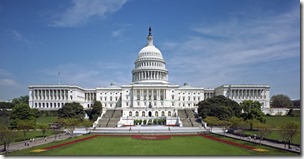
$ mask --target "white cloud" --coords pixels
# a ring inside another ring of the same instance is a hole
[[[9,29],[9,32],[13,37],[15,40],[19,42],[23,45],[24,45],[29,48],[34,44],[22,35],[22,34],[15,30],[11,29],[10,31]]]
[[[58,84],[59,82],[58,72],[60,72],[61,84],[78,85],[87,88],[94,88],[102,86],[107,86],[111,83],[114,82],[118,84],[126,84],[130,83],[131,79],[130,73],[123,65],[115,64],[108,62],[104,62],[98,61],[100,62],[93,62],[85,64],[71,63],[59,65],[51,68],[41,70],[39,72],[47,75],[42,75],[43,79],[39,79],[42,83],[40,84]]]
[[[253,19],[241,19],[233,18],[215,25],[199,25],[192,28],[194,35],[181,42],[172,41],[166,42],[162,45],[165,52],[172,52],[175,54],[167,54],[167,66],[170,73],[170,79],[174,82],[189,82],[195,85],[209,87],[216,87],[223,84],[230,83],[246,83],[251,82],[253,83],[270,82],[266,84],[271,84],[271,78],[279,78],[267,75],[267,71],[261,70],[261,72],[257,72],[257,68],[268,65],[266,64],[276,62],[275,68],[280,68],[279,60],[294,59],[300,57],[299,28],[299,15],[294,11],[274,16],[263,16]],[[264,77],[262,82],[260,77]],[[288,72],[288,70],[283,71]]]
[[[73,5],[64,12],[60,14],[52,21],[51,26],[56,27],[75,27],[84,25],[89,22],[90,19],[94,17],[104,17],[109,14],[116,12],[128,1],[126,0],[73,0]]]
[[[15,80],[11,79],[0,79],[0,86],[17,86],[17,82]]]
[[[123,30],[120,29],[112,31],[112,37],[117,37],[121,35],[122,31]]]

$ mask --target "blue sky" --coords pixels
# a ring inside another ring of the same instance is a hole
[[[151,26],[155,45],[161,50],[166,62],[166,66],[169,71],[169,83],[182,85],[185,81],[192,85],[207,88],[214,88],[224,84],[269,84],[271,88],[271,95],[278,94],[285,94],[294,99],[300,99],[300,2],[296,0],[176,0],[67,0],[21,0],[0,0],[0,100],[7,100],[28,94],[28,86],[32,84],[58,84],[58,71],[61,76],[61,84],[73,84],[88,88],[93,88],[109,85],[112,81],[119,85],[131,83],[131,72],[134,67],[134,62],[141,48],[145,46],[149,26]]]

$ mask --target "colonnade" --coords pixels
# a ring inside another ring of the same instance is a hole
[[[159,71],[139,71],[141,72],[137,72],[133,73],[133,81],[136,80],[147,80],[145,79],[154,80],[168,80],[167,75],[167,73]]]
[[[136,69],[138,67],[164,67],[164,64],[160,62],[140,62],[142,63],[137,63],[136,65]]]
[[[263,89],[234,89],[230,90],[230,95],[229,93],[230,98],[235,99],[266,99],[267,97],[266,91]]]
[[[204,99],[206,99],[210,98],[214,96],[214,92],[205,92],[204,95]]]
[[[68,100],[68,90],[62,89],[35,89],[37,90],[32,90],[32,94],[31,95],[33,100]]]
[[[85,101],[92,101],[96,100],[96,93],[94,92],[87,92],[89,93],[85,93]]]
[[[162,100],[166,99],[166,90],[164,89],[135,89],[133,90],[134,100],[156,100],[154,101],[158,100]]]

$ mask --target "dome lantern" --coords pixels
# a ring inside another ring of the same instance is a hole
[[[147,37],[147,43],[145,47],[140,50],[137,58],[135,62],[135,67],[132,72],[132,82],[135,83],[161,83],[165,84],[168,83],[168,72],[166,68],[165,67],[165,62],[162,56],[162,54],[160,50],[154,46],[153,41],[153,37],[151,31],[151,27],[149,27],[149,33]]]

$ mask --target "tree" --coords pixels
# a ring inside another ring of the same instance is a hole
[[[241,112],[241,108],[238,103],[233,100],[230,99],[225,97],[222,95],[218,96],[217,96],[210,98],[207,99],[198,103],[198,114],[204,119],[208,116],[213,116],[218,118],[221,120],[226,120],[232,117],[233,116],[240,116]]]
[[[285,141],[289,143],[289,149],[290,147],[290,142],[292,141],[293,137],[299,133],[299,127],[296,123],[292,122],[289,122],[281,126],[281,131],[279,131],[282,137]]]
[[[270,105],[272,109],[273,108],[289,108],[293,106],[293,104],[290,99],[287,95],[280,94],[272,96]]]
[[[82,120],[84,118],[85,114],[83,108],[84,107],[79,104],[81,103],[74,102],[72,103],[65,103],[65,104],[62,108],[58,109],[58,117],[61,118],[77,118]]]
[[[85,127],[86,131],[88,131],[88,128],[93,126],[91,125],[93,124],[90,120],[84,119],[81,123],[81,125]]]
[[[294,116],[293,112],[293,108],[290,108],[287,114],[287,116]]]
[[[21,104],[18,104],[14,107],[13,108],[11,114],[11,118],[12,122],[11,123],[12,127],[16,127],[18,121],[21,120],[35,120],[35,116],[33,112],[29,106],[30,105],[23,103],[19,103]]]
[[[14,106],[14,104],[9,102],[0,102],[0,109],[12,109]]]
[[[75,118],[67,118],[63,119],[63,125],[67,130],[68,128],[68,130],[70,134],[72,138],[73,136],[73,131],[75,130],[76,126],[78,126],[80,124],[80,120]]]
[[[90,109],[86,110],[87,115],[88,115],[90,120],[92,121],[96,121],[99,116],[101,115],[102,111],[102,105],[100,101],[95,101],[92,107],[92,109]]]
[[[37,126],[38,128],[38,130],[39,128],[45,138],[46,134],[45,136],[46,131],[49,129],[49,126],[44,124],[41,124]]]
[[[16,131],[14,131],[10,129],[9,128],[2,125],[0,125],[0,141],[3,142],[3,150],[1,151],[6,152],[8,152],[9,147],[11,142],[13,142],[16,136],[17,136]]]
[[[244,100],[240,105],[240,106],[242,109],[244,113],[243,112],[241,116],[245,119],[243,120],[249,120],[256,119],[260,121],[260,122],[264,122],[267,121],[263,118],[261,117],[264,115],[261,109],[261,103],[257,101],[248,100]]]
[[[12,100],[12,104],[15,105],[22,104],[20,103],[29,104],[29,96],[27,95],[24,96],[20,96],[19,98],[15,98]]]
[[[260,140],[260,144],[261,146],[261,142],[264,137],[270,135],[271,133],[271,126],[267,124],[261,123],[257,123],[259,124],[255,125],[255,129],[257,129],[257,133]]]
[[[241,138],[243,135],[243,130],[248,128],[248,123],[246,122],[241,118],[239,118],[234,116],[232,117],[228,120],[230,124],[230,127],[233,129],[237,130],[240,135]]]
[[[220,120],[219,119],[219,118],[212,116],[208,116],[204,119],[204,123],[205,121],[210,127],[212,132],[212,128],[214,125],[218,125]]]
[[[24,138],[24,141],[27,134],[29,131],[30,130],[36,128],[34,127],[35,123],[33,120],[19,120],[17,123],[17,129],[22,131],[24,136],[23,140]]]
[[[219,120],[218,123],[219,126],[221,126],[224,134],[225,136],[226,131],[230,126],[231,125],[229,121],[225,120]]]

